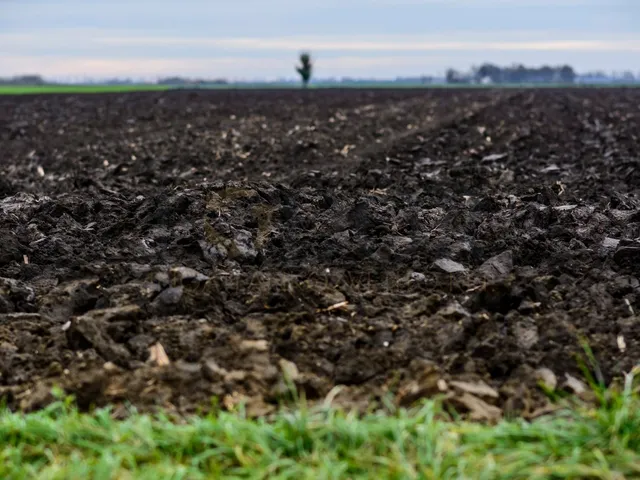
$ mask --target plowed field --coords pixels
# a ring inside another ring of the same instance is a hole
[[[53,384],[76,396],[79,406],[132,404],[143,410],[161,407],[184,413],[210,408],[215,397],[226,409],[245,401],[250,414],[266,414],[290,394],[291,384],[311,402],[330,400],[345,407],[370,408],[386,396],[402,406],[437,394],[476,419],[508,415],[536,416],[549,402],[538,383],[575,393],[582,387],[578,356],[587,342],[596,358],[598,379],[609,383],[631,369],[640,357],[640,139],[640,89],[426,90],[215,91],[0,97],[0,396],[14,409],[33,410],[50,403]]]

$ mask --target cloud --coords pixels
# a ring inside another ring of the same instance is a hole
[[[252,71],[259,75],[272,72],[275,64],[283,61],[279,59],[261,59],[260,63],[253,58],[234,57],[230,58],[195,59],[177,59],[173,58],[153,59],[143,57],[130,59],[56,56],[20,55],[9,56],[4,55],[2,64],[0,68],[0,75],[11,75],[29,73],[38,73],[46,77],[77,76],[87,76],[103,78],[112,77],[154,77],[168,75],[182,75],[207,76],[219,71],[220,75],[233,74],[233,72]]]
[[[177,58],[203,58],[212,56],[223,57],[242,52],[247,56],[261,56],[278,53],[288,55],[303,49],[308,49],[315,53],[338,54],[382,55],[386,53],[488,52],[529,51],[550,52],[554,51],[575,52],[623,52],[632,53],[640,51],[640,35],[620,34],[594,34],[587,32],[566,32],[559,34],[542,31],[495,31],[476,33],[451,31],[445,34],[417,35],[368,35],[242,36],[182,36],[141,34],[125,29],[115,30],[100,28],[70,28],[61,30],[49,29],[36,32],[0,33],[0,43],[5,54],[74,55],[82,56],[93,55],[97,57],[116,56],[127,58],[144,56],[154,58],[173,56]]]
[[[467,69],[472,65],[487,61],[503,64],[518,62],[537,65],[545,63],[570,63],[580,70],[604,68],[621,70],[629,67],[629,61],[640,52],[640,34],[608,32],[604,33],[581,32],[515,31],[490,30],[481,32],[449,31],[444,34],[316,35],[273,36],[256,34],[252,36],[214,36],[191,31],[184,34],[170,35],[124,28],[50,27],[44,29],[24,30],[0,33],[0,75],[40,73],[48,77],[85,76],[104,78],[118,76],[151,78],[176,74],[201,77],[222,76],[232,78],[293,76],[292,64],[299,49],[309,49],[318,60],[318,76],[379,76],[412,75],[442,73],[448,67]]]
[[[129,59],[56,56],[5,56],[0,71],[0,75],[32,73],[37,65],[37,72],[48,77],[73,76],[91,76],[104,78],[113,76],[134,77],[154,77],[168,75],[216,76],[257,75],[272,75],[277,72],[292,73],[294,61],[289,57],[278,57],[256,58],[239,56],[224,58],[198,59],[180,59],[166,58],[162,59],[134,58]],[[395,67],[400,68],[410,65],[430,66],[447,60],[447,56],[422,56],[400,57],[395,55],[376,57],[344,56],[321,59],[320,70],[326,74],[343,74],[352,72],[356,75],[372,67],[378,68]]]
[[[149,36],[145,37],[100,37],[93,39],[95,43],[107,46],[142,46],[146,47],[191,46],[205,46],[229,49],[250,50],[298,51],[302,48],[317,51],[373,51],[377,52],[454,51],[532,51],[596,51],[600,52],[615,51],[640,52],[640,40],[607,41],[601,40],[495,41],[473,41],[395,40],[386,40],[382,41],[353,39],[333,40],[322,38],[253,38],[249,37],[231,38],[210,38],[158,37]]]

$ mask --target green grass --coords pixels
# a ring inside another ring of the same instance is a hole
[[[34,85],[0,85],[0,95],[14,95],[37,94],[70,94],[93,93],[119,93],[141,91],[163,91],[169,89],[169,86],[159,85],[97,85],[44,85],[40,86]]]
[[[180,88],[207,89],[293,89],[300,88],[295,84],[252,84],[245,84],[213,85],[188,87],[176,87],[168,85],[138,84],[126,85],[45,85],[41,86],[27,85],[0,85],[0,95],[56,94],[121,93],[143,91],[162,91]],[[425,84],[410,84],[377,82],[375,83],[331,84],[316,83],[310,85],[309,89],[329,89],[333,88],[350,89],[409,89],[422,88],[426,89],[457,88],[475,88],[479,89],[488,88],[567,88],[571,87],[580,88],[623,88],[638,87],[638,85],[574,85],[570,86],[558,84],[540,85],[515,85],[505,84],[496,86],[472,85]]]
[[[451,421],[433,401],[415,410],[400,410],[392,414],[371,414],[361,417],[329,409],[310,412],[302,408],[294,413],[281,413],[269,421],[247,419],[240,413],[220,413],[176,423],[163,416],[132,415],[126,420],[113,420],[108,409],[88,414],[79,413],[68,402],[59,402],[42,411],[25,415],[3,411],[0,415],[0,479],[154,479],[247,478],[317,479],[362,478],[382,479],[441,478],[515,479],[580,478],[618,479],[640,477],[640,400],[628,388],[625,393],[603,396],[605,406],[597,409],[575,406],[555,415],[529,423],[522,420],[506,420],[495,426]]]

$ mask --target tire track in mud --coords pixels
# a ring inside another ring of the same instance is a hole
[[[385,164],[390,152],[401,145],[416,145],[423,141],[421,137],[433,134],[439,130],[455,124],[464,119],[472,118],[483,110],[500,104],[518,96],[518,92],[510,91],[506,93],[499,91],[479,91],[471,89],[458,89],[442,92],[448,95],[431,105],[427,112],[423,112],[425,102],[433,100],[428,96],[408,100],[400,113],[415,118],[416,110],[428,118],[412,124],[412,128],[398,133],[394,133],[368,146],[357,146],[344,157],[334,157],[323,163],[321,169],[310,176],[300,175],[295,175],[295,180],[288,182],[297,188],[305,186],[314,187],[321,186],[331,188],[344,186],[341,180],[353,174],[375,168]],[[381,123],[384,123],[385,117],[396,117],[397,113],[390,113],[382,117]],[[485,97],[499,96],[498,98],[486,100]],[[332,178],[327,178],[330,172]],[[434,95],[435,90],[429,92]]]
[[[485,111],[492,108],[497,108],[524,96],[526,92],[514,91],[510,91],[506,93],[498,91],[498,98],[483,102],[477,102],[476,100],[471,108],[459,107],[453,112],[440,117],[437,117],[422,124],[415,130],[401,133],[393,136],[382,145],[376,145],[368,149],[358,152],[360,157],[364,159],[370,159],[379,158],[382,156],[387,157],[392,151],[404,146],[408,145],[412,146],[416,143],[420,143],[419,137],[424,137],[437,135],[437,131],[457,125],[462,120],[472,120],[476,118]],[[448,110],[450,106],[444,106]]]
[[[591,163],[599,161],[600,155],[614,155],[614,150],[606,150],[605,143],[612,140],[613,130],[600,119],[600,135],[605,142],[591,141],[595,129],[588,126],[589,114],[583,113],[589,92],[580,97],[563,90],[522,90],[508,94],[465,113],[453,113],[421,131],[405,133],[380,149],[373,149],[365,155],[358,173],[364,175],[373,170],[377,177],[369,180],[369,188],[392,188],[395,194],[402,194],[402,190],[393,188],[397,180],[410,180],[412,190],[427,185],[438,187],[436,177],[442,180],[449,175],[464,176],[468,182],[458,185],[450,182],[447,186],[461,195],[474,195],[479,184],[467,183],[475,176],[486,177],[500,170],[500,166],[508,162],[513,166],[501,172],[506,175],[501,184],[508,189],[513,182],[512,175],[536,176],[545,168],[557,171],[557,177],[568,174],[570,169],[581,168],[583,172]],[[622,119],[631,118],[621,112]],[[627,141],[624,133],[620,140]],[[623,154],[620,161],[627,160]],[[627,149],[626,158],[631,155]],[[500,188],[500,182],[494,186]]]

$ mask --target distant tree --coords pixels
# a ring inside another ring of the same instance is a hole
[[[542,83],[551,83],[554,81],[555,73],[554,69],[551,67],[547,65],[545,65],[539,69],[539,76],[540,74],[539,81]]]
[[[453,69],[449,68],[451,69],[447,69],[446,74],[446,82],[450,84],[455,82],[457,76],[457,72]]]
[[[515,83],[519,84],[528,82],[529,78],[530,72],[523,64],[519,64],[512,67],[512,72],[511,83]]]
[[[488,78],[493,83],[502,83],[502,75],[503,73],[501,68],[495,65],[486,63],[482,65],[475,70],[475,80],[478,82],[482,81]]]
[[[8,78],[4,78],[0,79],[0,84],[28,85],[45,85],[46,81],[39,75],[24,75]]]
[[[304,88],[308,85],[312,75],[313,66],[310,53],[305,52],[301,53],[299,58],[300,64],[296,66],[296,70],[301,77]]]
[[[622,75],[622,80],[626,83],[634,83],[635,81],[635,77],[632,71],[624,71]]]
[[[461,73],[454,69],[449,68],[446,72],[446,82],[450,84],[464,84],[470,82],[470,78]]]
[[[478,83],[485,83],[490,82],[494,84],[510,83],[515,84],[539,84],[562,83],[571,84],[576,82],[577,75],[572,67],[568,65],[554,67],[546,65],[539,68],[531,68],[521,64],[514,64],[508,67],[500,67],[486,62],[478,67],[473,67],[469,74],[461,73],[452,69],[447,70],[446,75],[446,81],[453,84],[468,83],[471,81]],[[634,78],[631,73],[627,73],[624,80],[629,83],[633,82]]]
[[[574,83],[576,78],[576,74],[574,70],[571,66],[565,65],[559,69],[559,78],[562,83]]]

